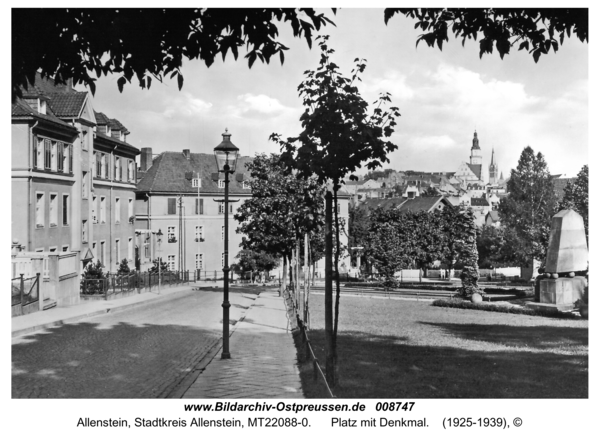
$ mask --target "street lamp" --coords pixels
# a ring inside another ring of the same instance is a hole
[[[160,295],[161,285],[161,259],[159,256],[158,261],[158,272],[159,276],[158,287],[158,292]],[[160,228],[157,234],[158,251],[160,255],[161,250],[162,238],[163,234]]]
[[[234,174],[239,150],[230,140],[231,135],[227,130],[222,134],[223,140],[214,150],[218,171],[220,173],[224,173],[225,177],[224,222],[224,254],[223,261],[224,283],[223,320],[223,347],[221,359],[229,359],[231,356],[229,350],[229,311],[230,305],[228,297],[229,289],[229,278],[228,249],[228,219],[229,197],[228,189],[229,179],[228,174]]]

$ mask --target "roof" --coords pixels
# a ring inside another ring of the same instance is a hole
[[[186,179],[186,173],[191,172],[195,174],[200,173],[201,185],[200,193],[224,193],[224,189],[218,188],[218,182],[212,180],[212,174],[218,172],[214,154],[190,153],[189,161],[181,152],[164,152],[154,159],[151,167],[147,171],[139,182],[136,191],[141,192],[158,193],[162,192],[169,193],[197,193],[197,188],[192,187],[192,179]],[[243,180],[251,180],[250,173],[244,165],[254,159],[251,157],[243,156],[238,158],[236,169],[236,174],[243,174]],[[230,176],[229,193],[234,194],[251,194],[251,189],[242,189],[242,182],[237,180],[235,176]]]
[[[489,206],[489,201],[488,203],[487,199],[478,197],[479,198],[471,198],[471,206]]]
[[[69,91],[61,93],[55,93],[49,94],[50,99],[49,104],[57,117],[75,118],[79,116],[87,98],[87,92]]]
[[[12,104],[11,113],[12,119],[15,120],[21,119],[24,120],[30,120],[35,119],[39,120],[48,121],[68,128],[75,129],[73,126],[63,121],[55,116],[50,110],[48,114],[42,114],[36,111],[32,108],[22,99],[18,99]]]
[[[361,207],[373,209],[378,207],[382,207],[384,209],[394,208],[399,206],[407,201],[403,198],[370,198],[361,203],[360,206]]]
[[[481,173],[482,169],[482,165],[478,164],[474,164],[466,163],[474,174],[478,177],[477,178],[481,180],[482,178]]]
[[[127,134],[131,133],[128,130],[119,120],[110,118],[101,112],[94,111],[96,121],[98,125],[105,125],[109,126],[113,130],[118,131],[122,131]]]
[[[95,132],[95,139],[101,140],[103,139],[114,144],[110,145],[113,146],[115,144],[126,147],[124,148],[130,150],[128,151],[137,155],[140,153],[139,149],[126,142],[122,141],[117,138],[104,134],[100,132]],[[100,144],[95,144],[95,146],[102,146],[101,142]]]
[[[486,221],[488,216],[489,217],[492,221],[493,222],[498,222],[500,219],[499,214],[497,210],[492,210],[488,212],[486,216]]]
[[[414,211],[412,212],[425,211],[430,212],[441,202],[449,205],[449,201],[445,200],[444,196],[435,196],[431,197],[418,197],[408,200],[399,207],[399,211]]]

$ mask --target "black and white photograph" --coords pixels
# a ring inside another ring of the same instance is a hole
[[[596,10],[588,4],[526,2],[521,8],[467,5],[417,7],[413,4],[350,3],[328,6],[160,3],[121,5],[13,5],[3,8],[11,63],[10,243],[11,311],[10,370],[6,359],[6,396],[12,428],[28,435],[52,430],[70,437],[107,432],[124,436],[342,433],[423,436],[503,429],[509,434],[570,433],[591,436],[598,387],[590,371],[589,276],[589,169],[594,153],[588,149],[594,94],[589,79],[597,71],[589,45],[589,24]]]

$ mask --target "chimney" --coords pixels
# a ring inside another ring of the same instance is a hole
[[[190,159],[190,149],[184,149],[183,152],[184,157],[188,160]]]
[[[141,155],[140,170],[143,172],[147,171],[152,165],[152,148],[141,148]]]

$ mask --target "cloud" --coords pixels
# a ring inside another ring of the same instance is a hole
[[[162,113],[166,118],[185,117],[189,117],[204,114],[212,108],[212,103],[206,102],[201,99],[194,97],[190,92],[183,92],[174,96],[169,102]]]
[[[382,92],[387,92],[391,94],[392,102],[396,105],[401,102],[413,98],[416,91],[407,84],[407,76],[395,70],[387,70],[383,78],[363,79],[364,83],[362,90],[370,95],[378,96]]]
[[[278,100],[270,97],[263,94],[255,95],[247,93],[247,94],[240,95],[236,98],[239,102],[235,109],[239,113],[257,112],[263,114],[275,115],[286,111],[286,107],[281,104]]]

